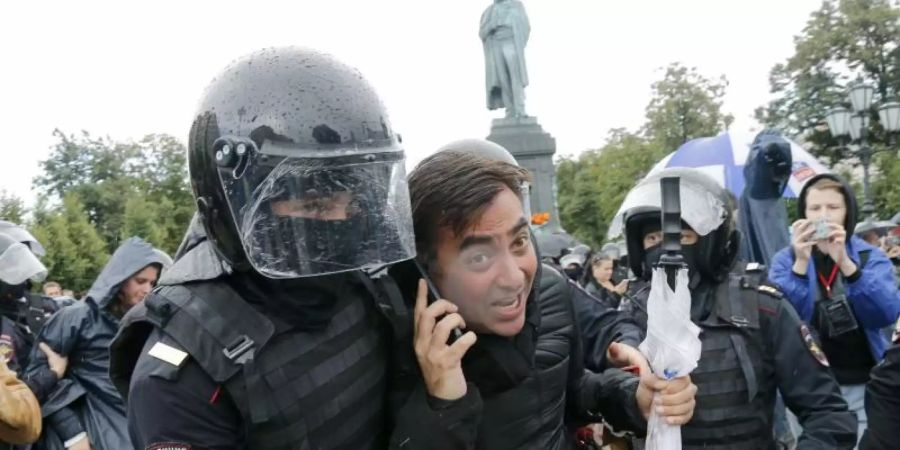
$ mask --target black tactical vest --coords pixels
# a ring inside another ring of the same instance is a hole
[[[715,292],[716,300],[714,309],[707,318],[698,324],[701,328],[702,352],[698,367],[691,373],[692,382],[698,386],[694,416],[681,430],[684,449],[756,450],[774,448],[772,433],[772,404],[775,393],[775,380],[773,374],[764,372],[765,349],[759,314],[759,292],[740,274],[732,274],[728,282],[720,284]]]
[[[117,353],[110,371],[120,391],[127,393],[130,376],[137,358],[152,327],[159,329],[163,335],[189,354],[214,381],[225,388],[244,419],[247,449],[257,450],[352,448],[356,449],[383,448],[386,440],[382,415],[386,389],[387,338],[383,321],[362,295],[353,294],[339,300],[334,317],[325,330],[310,333],[294,330],[259,313],[223,282],[207,281],[160,287],[123,320],[122,331],[110,351]]]

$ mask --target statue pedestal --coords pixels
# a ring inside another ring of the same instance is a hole
[[[551,217],[550,222],[543,227],[548,230],[557,230],[562,231],[559,221],[556,199],[555,171],[552,160],[556,150],[555,138],[543,130],[535,117],[493,119],[490,134],[486,139],[502,146],[510,152],[521,166],[529,170],[533,179],[530,190],[530,199],[531,213],[549,212]]]

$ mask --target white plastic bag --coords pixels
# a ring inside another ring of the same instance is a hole
[[[676,276],[676,286],[674,293],[668,284],[665,269],[658,268],[653,271],[650,293],[647,304],[648,319],[647,336],[638,348],[646,356],[654,373],[661,377],[669,379],[687,375],[696,368],[701,353],[700,328],[693,323],[690,318],[691,297],[688,287],[688,269],[680,269]],[[682,449],[680,427],[669,425],[657,415],[654,407],[649,418],[645,450],[678,450]]]

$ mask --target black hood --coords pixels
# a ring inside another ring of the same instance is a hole
[[[837,175],[825,173],[817,175],[810,179],[803,187],[799,195],[797,204],[799,217],[805,218],[806,199],[809,187],[824,178],[830,179],[841,184],[841,191],[847,207],[847,211],[844,223],[844,228],[848,234],[852,234],[857,222],[858,214],[857,202],[853,191],[849,184]]]

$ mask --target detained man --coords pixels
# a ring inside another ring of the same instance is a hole
[[[584,369],[584,348],[575,312],[584,300],[602,306],[588,296],[576,298],[575,289],[558,270],[540,263],[522,207],[520,186],[527,180],[527,171],[513,165],[458,151],[444,151],[427,158],[410,174],[409,183],[418,257],[442,298],[430,302],[424,281],[419,284],[414,315],[413,352],[418,368],[410,382],[395,381],[395,386],[408,387],[404,395],[396,395],[394,445],[406,448],[572,449],[574,427],[602,420],[615,430],[643,432],[656,393],[658,411],[672,424],[683,424],[692,417],[695,388],[688,378],[664,381],[645,370],[640,378],[616,368],[595,374]],[[646,361],[634,353],[630,361],[646,368]],[[615,333],[604,334],[607,347],[615,341]],[[634,350],[620,344],[612,348],[627,353]]]

